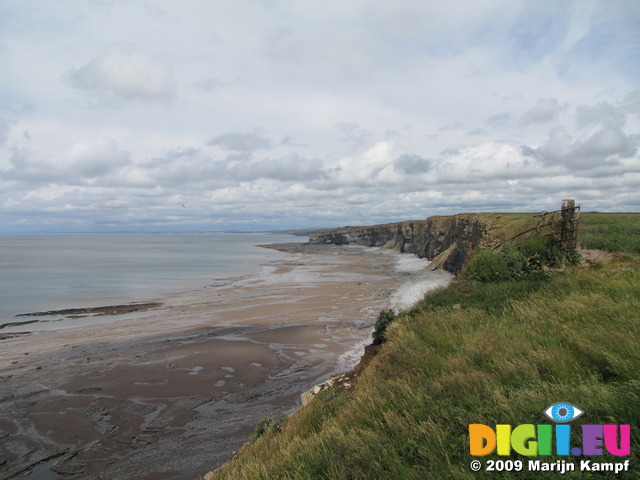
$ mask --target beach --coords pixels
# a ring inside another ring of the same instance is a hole
[[[451,275],[441,271],[425,273],[426,262],[407,255],[399,262],[399,255],[375,249],[298,244],[269,246],[288,253],[286,259],[266,262],[259,275],[225,279],[201,289],[160,298],[137,309],[135,304],[88,311],[40,312],[50,323],[46,330],[30,329],[29,316],[15,320],[26,324],[6,329],[2,336],[0,367],[0,479],[19,478],[42,480],[63,478],[122,479],[173,479],[196,478],[224,463],[249,437],[256,423],[266,415],[287,415],[300,405],[299,394],[335,373],[354,367],[369,339],[378,311],[391,306],[407,307],[428,289],[448,282]],[[72,328],[55,329],[55,321],[67,316],[77,325]]]

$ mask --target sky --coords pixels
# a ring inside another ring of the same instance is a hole
[[[0,0],[0,233],[158,231],[246,231],[373,224],[468,212],[539,212],[559,209],[562,199],[574,198],[584,211],[640,211],[640,3],[636,0],[446,0],[281,0]]]

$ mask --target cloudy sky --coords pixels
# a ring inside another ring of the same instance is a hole
[[[537,211],[557,209],[562,198],[575,198],[585,211],[640,211],[640,3],[636,0],[454,0],[440,1],[410,0],[65,0],[0,0],[0,232],[242,230],[369,224],[475,211]]]

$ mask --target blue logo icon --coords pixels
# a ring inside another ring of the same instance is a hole
[[[583,410],[567,402],[558,402],[549,406],[544,412],[545,415],[554,422],[563,423],[569,422],[584,414]]]

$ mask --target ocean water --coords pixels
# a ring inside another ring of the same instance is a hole
[[[169,295],[221,283],[224,279],[259,274],[261,264],[284,257],[283,253],[256,246],[268,243],[307,241],[306,237],[271,234],[199,233],[168,233],[164,234],[104,234],[0,235],[0,324],[5,323],[19,314],[62,309],[110,305],[153,300]]]

